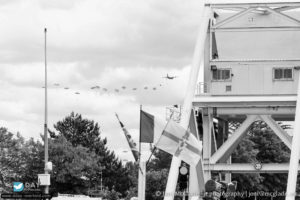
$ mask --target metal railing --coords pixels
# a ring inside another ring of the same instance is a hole
[[[199,82],[196,87],[195,95],[200,95],[209,93],[209,88],[207,83],[205,82]]]
[[[166,121],[168,121],[172,116],[172,118],[174,121],[179,123],[181,119],[181,105],[172,105],[174,106],[166,107]]]

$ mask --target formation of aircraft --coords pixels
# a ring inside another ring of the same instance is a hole
[[[157,86],[152,86],[154,87],[148,86],[142,86],[141,88],[137,87],[129,88],[123,85],[123,86],[119,88],[112,89],[109,91],[113,91],[117,93],[121,92],[120,88],[121,89],[124,90],[128,90],[137,91],[139,89],[147,90],[151,90],[152,89],[154,91],[158,89],[158,87],[162,87],[163,85],[164,84],[160,84]],[[92,90],[96,90],[100,91],[100,88],[102,92],[107,92],[110,90],[108,89],[103,87],[102,89],[99,85],[96,85],[89,88]],[[177,78],[177,76],[172,76],[168,74],[164,77],[161,77],[170,80]],[[56,87],[58,87],[62,85],[58,83],[57,83],[52,84]],[[67,90],[71,89],[68,87],[63,87],[63,89]],[[81,93],[77,91],[73,93],[75,94],[78,95]],[[45,88],[44,86],[41,88]]]

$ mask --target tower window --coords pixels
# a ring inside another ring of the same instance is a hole
[[[276,80],[293,80],[293,69],[291,68],[274,68],[273,71],[273,79]]]
[[[212,71],[213,79],[215,81],[227,81],[231,79],[231,70],[229,69],[219,69]]]

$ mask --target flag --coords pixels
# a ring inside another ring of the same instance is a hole
[[[161,133],[165,126],[166,122],[148,113],[141,110],[140,113],[140,142],[143,143],[151,143],[155,142]]]
[[[129,145],[135,160],[136,161],[140,160],[139,159],[139,152],[137,148],[137,144],[136,144],[127,130],[123,124],[120,120],[117,114],[116,115],[116,116],[118,120],[123,131]]]
[[[190,132],[186,130],[177,123],[171,120],[170,120],[163,131],[160,138],[159,139],[155,146],[160,149],[165,151],[179,158],[185,162],[191,165],[197,165],[201,157],[202,143]]]
[[[153,143],[154,137],[154,116],[141,110],[140,113],[140,123],[141,121],[140,128],[140,142],[145,143]]]

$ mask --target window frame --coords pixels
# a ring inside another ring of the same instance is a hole
[[[219,71],[217,70],[222,71],[229,70],[229,78],[227,79],[214,79],[213,73],[215,72],[213,71],[212,70],[211,77],[212,82],[231,82],[232,80],[232,74],[231,76],[232,72],[232,68],[216,68],[218,69],[214,71]]]
[[[272,77],[273,81],[294,81],[294,68],[292,67],[274,67],[272,70]],[[292,77],[290,78],[284,78],[284,70],[286,69],[290,69],[292,73]],[[276,78],[275,77],[275,70],[279,70],[277,69],[283,70],[283,74],[282,72],[283,77],[278,79]]]

